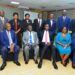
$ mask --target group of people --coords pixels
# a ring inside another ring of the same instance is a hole
[[[57,22],[54,18],[54,14],[49,14],[48,18],[47,20],[43,20],[41,14],[38,14],[38,18],[34,20],[33,24],[31,19],[30,21],[30,14],[25,14],[25,19],[21,20],[19,18],[19,14],[17,12],[13,13],[13,19],[11,20],[7,20],[9,19],[5,18],[5,14],[2,10],[0,13],[0,45],[1,53],[3,61],[3,63],[0,68],[0,70],[2,70],[6,67],[7,63],[6,64],[7,58],[9,53],[13,53],[14,55],[14,60],[13,60],[15,64],[19,66],[21,65],[19,61],[18,60],[18,56],[20,51],[20,47],[21,49],[23,46],[23,50],[25,59],[25,64],[28,64],[29,60],[29,51],[33,49],[34,51],[34,60],[35,64],[38,64],[38,68],[41,68],[42,66],[44,56],[47,50],[50,50],[53,61],[52,64],[55,69],[58,69],[58,67],[56,63],[56,54],[59,53],[61,60],[61,64],[66,67],[69,62],[70,55],[72,55],[72,66],[75,70],[75,19],[73,19],[71,20],[67,15],[67,10],[63,10],[62,12],[62,16],[58,17],[58,18]],[[40,50],[42,51],[41,53],[39,62],[38,63],[38,58]],[[71,34],[67,32],[70,31],[71,31]]]

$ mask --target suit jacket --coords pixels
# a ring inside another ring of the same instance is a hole
[[[69,29],[70,23],[70,18],[66,16],[65,22],[63,22],[63,16],[59,16],[61,17],[58,17],[58,21],[57,26],[58,24],[58,30],[62,28],[64,26],[68,27],[66,28]]]
[[[71,33],[75,33],[75,19],[72,19],[70,25],[70,30],[73,32]]]
[[[3,25],[2,21],[0,17],[0,31],[3,31],[5,29],[5,25],[8,21],[8,19],[6,18],[4,18],[4,23]]]
[[[11,25],[12,30],[15,30],[15,23],[14,19],[10,20],[9,22]],[[18,19],[17,23],[18,21],[18,29],[21,28],[21,20]]]
[[[44,24],[44,20],[42,18],[41,28],[38,21],[38,19],[34,19],[33,28],[33,30],[37,32],[42,29],[42,28]]]
[[[33,21],[29,20],[29,23],[27,23],[26,19],[23,19],[22,22],[22,32],[26,31],[27,29],[28,24],[29,24],[33,25],[32,24],[32,22]]]
[[[9,40],[5,29],[1,34],[2,36],[1,35],[1,40],[2,46],[8,47],[9,45]],[[17,45],[17,38],[15,32],[12,30],[10,31],[11,33],[12,40],[15,45]]]
[[[49,18],[46,22],[48,25],[49,23],[49,30],[51,34],[55,34],[56,32],[56,22],[53,18],[53,25],[51,27],[51,23]]]
[[[28,44],[29,39],[29,35],[28,31],[25,31],[23,34],[23,39],[22,39],[24,44],[26,44],[24,45]],[[34,39],[34,43],[35,45],[39,44],[39,42],[38,37],[36,32],[32,31]]]
[[[44,34],[44,30],[41,30],[39,33],[39,39],[41,45],[42,43],[43,36]],[[50,30],[49,33],[50,42],[53,44],[53,39],[51,35],[50,34]]]

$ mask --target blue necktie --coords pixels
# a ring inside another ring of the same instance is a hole
[[[30,31],[30,44],[32,44],[32,36]]]

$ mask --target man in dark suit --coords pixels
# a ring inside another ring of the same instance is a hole
[[[28,14],[25,14],[25,19],[22,20],[22,32],[26,31],[27,29],[27,27],[30,23],[32,26],[32,20],[30,20],[30,14],[26,13]]]
[[[42,18],[42,14],[38,14],[38,18],[36,19],[34,19],[33,27],[34,31],[39,32],[40,29],[41,31],[44,21]]]
[[[56,64],[56,57],[55,59],[56,55],[55,57],[56,53],[55,46],[53,44],[52,40],[49,29],[49,25],[47,24],[45,24],[44,29],[44,30],[40,32],[39,37],[40,40],[39,40],[42,47],[42,51],[40,59],[38,66],[38,68],[41,68],[42,66],[44,54],[45,54],[46,50],[47,50],[51,49],[49,50],[53,52],[52,53],[53,63],[52,63],[55,69],[59,69],[58,68]]]
[[[70,25],[70,30],[72,33],[72,68],[75,69],[75,19],[72,19]]]
[[[19,66],[20,66],[20,63],[18,61],[19,50],[20,50],[19,46],[17,44],[17,38],[15,33],[12,29],[11,31],[11,25],[8,23],[6,23],[6,28],[2,33],[1,39],[2,47],[2,51],[1,49],[2,53],[1,51],[2,55],[3,63],[1,67],[0,66],[0,70],[3,70],[7,64],[6,63],[7,57],[9,52],[10,53],[14,53],[14,63]]]
[[[12,31],[13,29],[17,35],[18,40],[18,44],[21,48],[22,41],[21,38],[22,40],[21,33],[21,20],[19,18],[19,14],[16,12],[14,12],[13,15],[13,19],[8,22],[11,24]]]
[[[54,19],[54,14],[49,14],[48,18],[49,16],[49,18],[46,22],[49,26],[49,28],[50,34],[53,39],[54,42],[54,38],[56,33],[56,21]]]
[[[57,26],[58,24],[57,28],[58,26],[58,32],[61,32],[63,26],[66,26],[67,30],[69,30],[70,23],[70,19],[67,15],[67,10],[63,10],[62,15],[63,16],[58,17]]]

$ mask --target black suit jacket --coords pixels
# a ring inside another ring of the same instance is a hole
[[[38,20],[39,19],[34,19],[33,27],[34,31],[38,32],[38,31],[42,29],[45,22],[46,21],[42,20],[41,27],[40,26]]]
[[[28,21],[25,19],[23,19],[22,22],[22,32],[23,32],[27,30],[27,26],[29,25],[27,24],[31,24],[32,26],[32,20],[29,20],[29,23],[26,22]]]
[[[43,44],[42,41],[44,33],[44,30],[41,30],[39,33],[39,40],[40,44]],[[51,44],[53,44],[53,39],[50,33],[50,30],[49,32],[49,36]]]
[[[75,33],[75,19],[72,19],[70,25],[70,30],[73,32],[71,33]]]
[[[12,30],[15,30],[15,23],[14,19],[10,20],[9,22],[11,25]],[[17,21],[18,23],[18,29],[21,28],[21,20],[18,19]]]
[[[50,30],[51,34],[55,34],[56,32],[56,22],[53,18],[53,25],[51,27],[51,23],[49,18],[46,22],[48,25],[49,23],[49,32]]]

